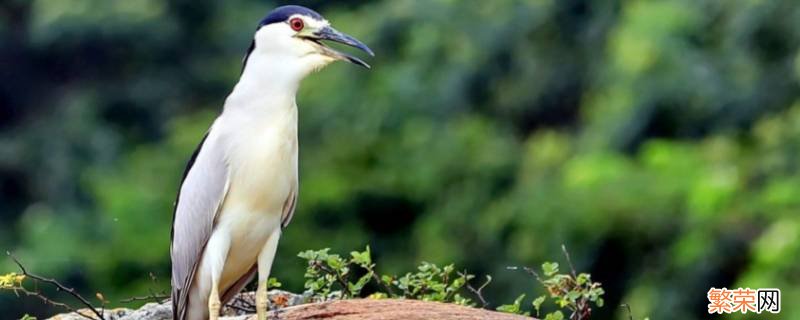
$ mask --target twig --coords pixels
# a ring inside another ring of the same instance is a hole
[[[50,278],[46,278],[33,274],[29,273],[19,260],[8,251],[6,253],[18,267],[26,277],[52,285],[59,291],[64,291],[76,299],[98,317],[98,319],[105,320],[105,317],[87,300],[79,294],[72,288],[66,287],[56,280]],[[23,288],[18,288],[23,292],[30,296],[33,295],[44,301],[46,303],[63,307],[84,317],[90,319],[94,319],[77,311],[63,303],[56,302],[44,296],[38,292],[31,292]]]
[[[151,291],[151,294],[147,296],[137,296],[124,299],[120,300],[121,303],[130,303],[142,301],[152,301],[157,303],[161,303],[162,302],[166,299],[171,297],[169,295],[161,294],[153,294]]]
[[[230,303],[226,305],[226,307],[231,308],[237,310],[241,312],[248,313],[252,313],[256,312],[256,308],[253,306],[240,306],[233,303]]]
[[[120,300],[121,303],[130,303],[142,301],[146,301],[151,300],[156,303],[162,303],[171,297],[166,291],[167,290],[162,290],[158,292],[155,292],[152,287],[148,288],[149,296],[136,296]],[[152,271],[148,273],[148,274],[151,281],[155,286],[157,282],[157,278]]]
[[[343,292],[343,298],[352,297],[352,293],[349,288],[347,281],[344,279],[340,273],[326,267],[321,263],[319,261],[315,261],[315,265],[321,270],[326,273],[334,276],[339,283],[342,288]]]
[[[96,295],[101,304],[100,309],[100,313],[104,315],[105,313],[105,306],[106,302],[102,294],[98,292]]]
[[[383,282],[375,271],[375,264],[370,265],[363,266],[361,267],[368,271],[367,272],[371,273],[372,278],[376,283],[378,285],[382,286],[391,297],[394,297],[395,295],[390,285]]]
[[[16,287],[11,289],[18,297],[21,293],[27,296],[34,297],[40,299],[44,304],[48,304],[53,306],[60,307],[68,311],[68,312],[77,314],[85,318],[95,320],[97,319],[86,315],[73,308],[67,304],[55,301],[50,299],[43,295],[39,292],[35,291],[31,291],[21,287]]]
[[[542,279],[539,275],[534,269],[530,267],[525,266],[521,268],[526,272],[533,276],[537,281],[543,285],[544,285],[544,283]],[[511,270],[519,270],[520,268],[516,266],[507,266],[506,269]]]
[[[253,310],[251,311],[255,311],[255,304],[250,300],[253,299],[250,295],[242,294],[237,294],[232,301],[227,304],[230,306],[237,305],[242,305],[241,308],[249,308]]]
[[[549,287],[540,276],[534,269],[530,267],[525,266],[521,268],[526,272],[531,275],[543,286],[547,289]],[[569,293],[567,289],[559,286],[558,289],[560,289],[559,291],[565,295]],[[577,308],[571,305],[567,305],[566,307],[571,310],[572,310],[574,315]],[[519,267],[513,266],[508,266],[507,269],[510,270],[519,270]]]
[[[577,275],[576,271],[572,262],[569,254],[564,244],[563,243],[561,247],[569,266],[570,266],[572,276],[576,279],[577,279]]]
[[[630,306],[627,304],[621,304],[620,307],[622,307],[626,309],[628,314],[628,318],[629,320],[633,320],[632,312]]]
[[[487,280],[480,287],[476,289],[468,282],[466,284],[467,289],[471,292],[480,300],[482,304],[482,308],[487,308],[485,307],[489,304],[485,299],[482,294],[482,291],[492,280],[491,276],[488,275],[486,276]],[[466,273],[459,272],[459,273],[462,277],[466,277]]]
[[[393,290],[390,285],[387,284],[382,281],[375,272],[370,270],[369,272],[372,272],[372,277],[375,282],[380,285],[386,290],[390,297],[394,297],[395,295],[394,291]]]

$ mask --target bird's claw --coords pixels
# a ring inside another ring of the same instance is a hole
[[[256,304],[257,320],[267,320],[267,313],[269,302],[267,291],[266,281],[260,281],[256,293]]]

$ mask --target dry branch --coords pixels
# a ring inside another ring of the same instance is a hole
[[[65,286],[55,279],[47,278],[30,273],[16,257],[7,251],[6,253],[18,267],[22,273],[24,275],[28,278],[51,285],[57,289],[55,290],[66,292],[77,300],[99,319],[104,320],[103,312],[100,311],[86,299],[75,291],[73,288]],[[67,304],[56,301],[49,298],[37,291],[30,291],[22,287],[18,288],[15,288],[15,291],[23,293],[27,295],[36,297],[45,303],[55,306],[61,307],[71,312],[74,312],[89,319],[96,319],[81,312],[78,312]]]

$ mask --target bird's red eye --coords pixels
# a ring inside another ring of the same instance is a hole
[[[304,23],[302,19],[298,18],[292,18],[289,22],[289,23],[291,27],[294,31],[299,31],[303,29],[304,27]]]

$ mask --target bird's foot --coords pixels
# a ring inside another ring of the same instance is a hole
[[[221,302],[220,302],[218,294],[216,294],[216,290],[213,290],[211,295],[210,295],[208,304],[209,312],[209,320],[217,320],[219,316],[221,307]]]
[[[257,320],[267,320],[267,313],[269,302],[267,291],[266,281],[260,281],[256,293],[256,302]]]

